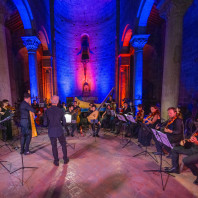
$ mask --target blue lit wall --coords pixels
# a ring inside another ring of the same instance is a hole
[[[96,1],[90,0],[83,0],[73,1],[65,0],[66,1],[55,0],[55,28],[56,50],[57,74],[58,94],[63,102],[67,97],[82,96],[82,86],[84,82],[84,73],[83,66],[81,62],[81,55],[76,55],[81,49],[81,34],[86,33],[89,35],[90,49],[94,54],[90,54],[90,60],[87,66],[87,81],[91,87],[91,96],[95,96],[99,98],[99,102],[101,102],[115,84],[115,49],[116,27],[116,0],[100,0]]]
[[[188,10],[184,17],[183,35],[182,64],[181,72],[180,93],[180,98],[179,102],[183,104],[190,102],[191,99],[194,98],[198,99],[198,0],[194,0],[193,4],[191,6]]]

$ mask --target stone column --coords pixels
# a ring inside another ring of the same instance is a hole
[[[183,17],[188,8],[191,4],[193,0],[169,0],[163,2],[159,4],[160,15],[166,20],[165,47],[164,56],[163,81],[162,88],[161,111],[163,119],[167,119],[167,109],[170,107],[176,107],[178,104],[179,93],[180,75],[181,66],[182,44],[183,21]]]
[[[11,104],[12,104],[11,91],[10,81],[9,70],[8,60],[7,51],[6,37],[5,30],[4,21],[4,17],[3,8],[0,7],[0,100],[7,99],[8,99]]]
[[[35,36],[24,36],[26,37],[22,37],[22,39],[28,51],[28,59],[29,67],[30,85],[30,89],[31,97],[33,98],[38,97],[38,85],[37,68],[37,60],[36,51],[40,43],[41,43],[39,39]]]
[[[142,93],[143,75],[143,48],[147,42],[150,35],[134,35],[131,40],[131,43],[135,50],[134,57],[134,76],[133,87],[134,85],[133,94],[134,104],[137,108],[137,105],[142,103]]]

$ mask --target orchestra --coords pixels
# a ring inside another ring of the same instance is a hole
[[[164,155],[168,151],[168,155],[167,157],[172,159],[172,167],[164,170],[170,173],[179,173],[179,169],[178,165],[179,155],[182,153],[188,155],[183,160],[184,164],[191,169],[192,172],[197,178],[194,183],[198,185],[198,170],[195,165],[198,161],[198,142],[197,138],[198,136],[197,132],[194,134],[188,140],[184,140],[184,130],[183,117],[180,106],[176,108],[172,107],[168,108],[168,113],[169,119],[161,124],[161,119],[159,107],[154,105],[150,105],[150,113],[145,117],[144,105],[140,104],[138,105],[136,114],[132,102],[123,101],[122,108],[116,108],[119,106],[113,98],[112,95],[108,95],[109,99],[106,98],[101,104],[95,104],[92,102],[87,104],[87,109],[86,113],[87,119],[86,123],[82,122],[83,117],[82,115],[83,111],[80,102],[76,100],[69,104],[62,103],[61,107],[63,114],[71,116],[71,122],[67,122],[67,116],[66,119],[66,124],[64,125],[65,131],[65,135],[73,137],[76,131],[83,136],[82,131],[86,124],[91,127],[93,137],[100,137],[99,134],[101,128],[105,129],[110,129],[115,135],[119,135],[122,128],[124,127],[125,131],[125,137],[129,137],[138,138],[139,145],[146,146],[150,146],[151,139],[153,139],[157,151],[152,153],[155,155]],[[50,101],[46,102],[42,107],[35,99],[30,106],[30,95],[26,94],[20,108],[22,113],[21,124],[22,129],[21,152],[27,155],[31,154],[29,147],[33,130],[31,121],[31,112],[34,116],[33,117],[36,127],[43,126],[43,118],[47,109],[51,107]],[[145,125],[150,128],[159,130],[167,135],[167,137],[173,147],[173,150],[158,142],[151,132],[145,130],[141,125]],[[1,120],[10,114],[10,113],[15,111],[15,108],[10,106],[6,99],[0,107],[0,112]],[[7,122],[6,125],[6,130],[2,130],[3,140],[6,141],[12,137],[12,133]],[[124,122],[119,120],[117,115],[123,115],[126,119],[128,114],[134,116],[135,123],[129,122],[130,121]],[[58,166],[57,157],[54,153],[54,164]],[[69,162],[68,161],[66,154],[65,155],[65,163]],[[53,142],[53,150],[56,150]],[[191,147],[187,146],[190,141]],[[29,114],[22,112],[29,111]],[[84,101],[82,105],[86,105]]]

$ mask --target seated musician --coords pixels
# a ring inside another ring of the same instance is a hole
[[[131,111],[129,107],[127,102],[124,102],[123,107],[123,108],[120,113],[123,115],[127,114]],[[119,134],[122,127],[123,122],[119,120],[118,119],[116,123],[115,123],[117,126],[115,134]]]
[[[36,100],[33,100],[32,106],[36,111],[39,107],[39,106]]]
[[[143,122],[144,116],[144,112],[142,103],[141,105],[140,103],[137,107],[138,111],[136,115],[135,120],[137,123],[138,124],[132,123],[131,123],[129,128],[128,129],[128,136],[131,135],[136,138],[138,138],[138,134],[141,127],[142,126],[138,123]]]
[[[107,99],[107,103],[111,104],[110,105],[111,107],[113,103],[114,105],[115,101],[112,96],[113,95],[110,95],[108,101]]]
[[[111,108],[110,104],[108,104],[105,111],[102,116],[102,127],[107,128],[111,127]]]
[[[74,110],[79,109],[81,108],[77,105],[77,101],[75,101],[73,102]]]
[[[99,137],[100,137],[99,134],[100,129],[101,127],[100,118],[100,114],[99,114],[97,119],[91,120],[91,126],[93,133],[93,137],[96,137],[94,136]],[[94,112],[95,110],[96,112],[96,105],[93,104],[91,109],[90,114]],[[97,131],[96,129],[97,126]]]
[[[67,110],[67,108],[65,102],[62,102],[62,108],[60,109],[62,109],[65,114]]]
[[[178,119],[176,108],[172,107],[171,107],[169,109],[168,107],[168,112],[169,120],[165,122],[161,125],[161,128],[165,126],[164,131],[166,133],[169,140],[172,146],[180,145],[179,144],[180,142],[183,138],[183,122],[179,117]],[[158,141],[154,138],[154,139],[156,146],[157,152],[153,154],[157,155],[164,154],[162,148],[162,147]],[[168,159],[169,158],[171,157],[171,149],[170,149],[166,147],[165,148],[169,153]],[[156,128],[158,128],[157,126]]]
[[[177,117],[181,119],[183,119],[183,116],[181,112],[181,108],[179,107],[176,108],[177,113]]]
[[[70,131],[69,131],[68,127],[71,127],[72,131],[71,132],[71,136],[74,137],[74,133],[77,127],[76,121],[77,119],[77,113],[79,113],[74,111],[74,107],[75,106],[71,105],[70,104],[69,109],[66,113],[66,114],[70,114],[72,116],[71,121],[71,123],[67,123],[65,128],[66,128],[67,133],[68,137],[70,135]]]
[[[151,128],[155,128],[156,125],[160,123],[160,112],[157,106],[151,106],[150,109],[151,113],[143,120],[144,123]],[[152,133],[150,133],[150,132],[146,130],[145,131],[143,127],[139,130],[138,137],[138,139],[139,143],[143,145],[144,146],[150,146],[150,144],[152,137]]]
[[[190,141],[186,143],[186,144],[191,142],[191,145],[187,147],[185,144],[183,146],[177,146],[173,148],[172,153],[172,167],[170,168],[165,168],[165,171],[169,173],[178,173],[179,175],[179,154],[183,154],[188,156],[184,158],[183,157],[183,162],[185,166],[186,166],[191,170],[192,174],[196,176],[196,180],[193,183],[197,185],[198,185],[198,169],[196,165],[197,163],[198,165],[198,133],[196,132],[195,134],[191,136]]]

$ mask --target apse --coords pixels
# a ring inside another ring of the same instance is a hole
[[[90,0],[55,0],[55,27],[56,49],[57,75],[57,80],[58,94],[60,97],[61,101],[65,101],[67,96],[68,97],[82,96],[83,89],[83,85],[88,84],[90,91],[90,97],[98,97],[98,102],[101,102],[115,84],[115,50],[116,28],[116,0],[100,0],[96,1]],[[82,57],[85,47],[81,39],[82,35],[87,35],[88,41],[86,46],[87,54],[89,58],[86,64],[86,81],[85,79],[85,75]]]

